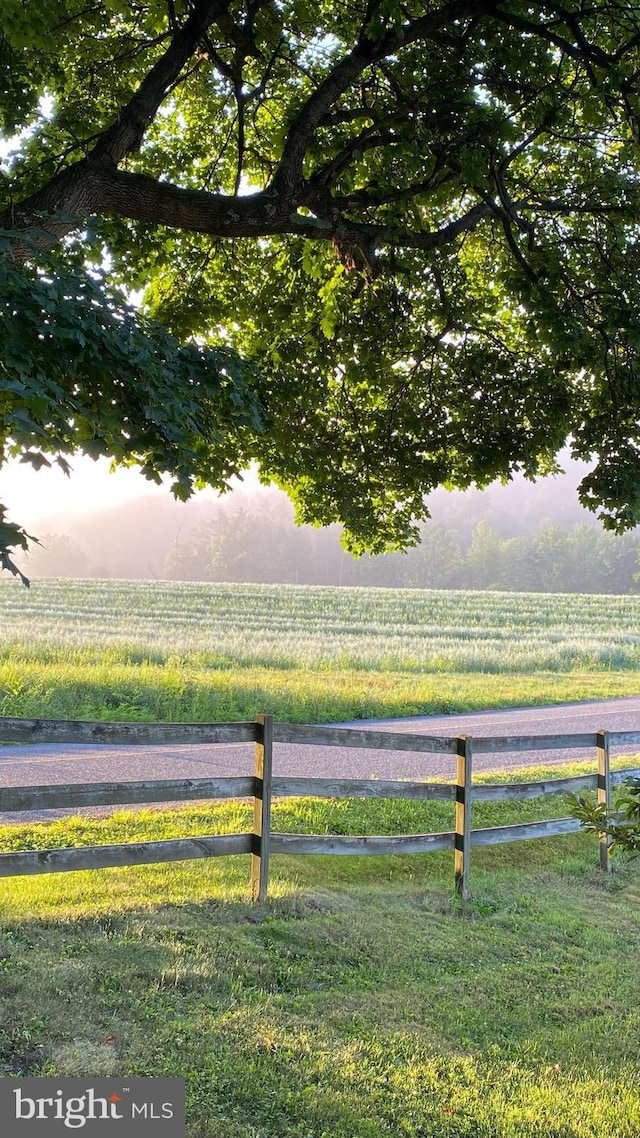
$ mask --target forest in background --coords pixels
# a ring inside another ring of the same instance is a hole
[[[290,501],[274,487],[242,487],[216,501],[175,502],[171,497],[144,496],[94,514],[49,516],[36,530],[41,542],[23,559],[22,566],[29,576],[122,578],[430,588],[497,589],[542,592],[631,593],[640,590],[640,529],[621,536],[607,533],[577,501],[574,488],[581,471],[572,463],[567,473],[534,484],[521,479],[481,491],[454,492],[438,491],[430,498],[431,520],[423,524],[421,544],[407,552],[354,558],[340,547],[340,527],[296,526]]]

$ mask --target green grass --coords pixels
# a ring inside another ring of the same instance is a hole
[[[3,880],[0,934],[0,1067],[4,1074],[177,1075],[187,1078],[188,1138],[571,1138],[638,1138],[640,1119],[637,977],[640,946],[640,867],[620,861],[612,880],[598,872],[597,842],[588,834],[473,851],[471,903],[462,911],[452,895],[452,856],[450,851],[412,858],[274,858],[270,902],[253,908],[248,901],[249,857]],[[122,812],[105,820],[77,819],[0,830],[0,848],[127,841],[248,829],[251,809],[243,802],[156,811]],[[274,828],[307,832],[412,832],[452,828],[451,803],[285,800],[275,805]],[[566,814],[562,798],[475,805],[474,825],[492,825]],[[535,778],[558,773],[557,768],[536,769]],[[575,763],[564,774],[592,769]]]
[[[169,664],[76,663],[60,659],[51,661],[0,663],[0,715],[65,719],[213,722],[253,719],[258,713],[271,713],[284,722],[337,722],[345,720],[461,712],[488,708],[533,706],[640,694],[640,672],[547,673],[526,675],[464,673],[435,676],[430,674],[266,669],[205,669]]]
[[[3,879],[0,904],[0,1074],[185,1076],[189,1138],[637,1138],[640,1133],[640,1064],[638,1000],[640,867],[620,861],[612,880],[599,872],[596,840],[579,834],[472,851],[472,900],[463,910],[452,894],[452,851],[414,857],[273,858],[269,903],[250,905],[248,856],[111,870]],[[39,582],[28,594],[1,584],[0,715],[96,719],[218,721],[252,718],[261,711],[294,721],[326,721],[564,702],[640,693],[640,598],[551,598],[377,590],[282,589],[90,582]],[[0,829],[0,849],[63,847],[249,830],[251,806],[241,802],[80,818]],[[405,833],[452,830],[452,803],[287,800],[274,805],[274,829],[314,833]],[[474,827],[566,815],[562,798],[474,805]],[[593,769],[573,764],[563,774]],[[537,777],[559,775],[537,767]]]
[[[553,703],[640,694],[640,598],[409,590],[109,581],[37,581],[28,592],[9,580],[0,580],[0,716],[138,720],[223,721],[252,718],[268,711],[288,721],[334,721]]]

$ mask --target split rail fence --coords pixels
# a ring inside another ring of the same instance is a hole
[[[600,732],[491,738],[445,737],[280,723],[265,715],[252,722],[221,724],[157,724],[56,721],[0,718],[0,742],[125,745],[255,743],[254,773],[237,777],[0,787],[0,812],[28,812],[54,809],[253,797],[254,815],[252,832],[88,847],[16,851],[0,854],[0,876],[49,873],[243,854],[251,854],[252,897],[256,902],[267,899],[270,854],[380,855],[417,854],[453,849],[455,888],[462,900],[468,898],[471,850],[475,847],[568,834],[581,829],[578,820],[565,818],[506,826],[471,829],[473,802],[504,801],[597,790],[598,801],[610,807],[613,787],[629,777],[640,777],[640,767],[611,772],[610,753],[611,746],[640,743],[640,732]],[[456,809],[453,832],[387,836],[307,835],[274,832],[271,827],[271,806],[274,796],[337,798],[400,798],[416,800],[451,800]],[[455,761],[455,780],[429,782],[273,776],[274,743],[406,751],[451,756]],[[501,784],[473,783],[473,755],[570,749],[587,752],[596,748],[597,774]],[[600,838],[600,866],[609,873],[611,867],[607,839]]]

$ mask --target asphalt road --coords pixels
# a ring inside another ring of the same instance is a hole
[[[253,748],[251,744],[133,747],[46,744],[0,747],[0,785],[20,786],[100,781],[129,781],[141,779],[190,778],[249,774],[253,769]],[[489,711],[380,721],[355,721],[341,726],[445,736],[464,734],[480,737],[576,733],[607,729],[613,731],[640,730],[640,696],[602,701],[532,708]],[[405,779],[453,776],[455,759],[447,755],[277,744],[274,749],[274,774],[301,776]],[[474,771],[516,768],[533,762],[558,764],[587,756],[574,750],[556,750],[546,752],[475,756]],[[27,815],[0,813],[0,822],[45,820],[79,811],[56,811]],[[79,813],[108,814],[112,808],[92,808]],[[638,753],[638,745],[617,749],[617,753]]]

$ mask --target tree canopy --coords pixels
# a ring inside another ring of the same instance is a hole
[[[0,206],[2,315],[0,421],[4,450],[38,463],[79,450],[140,463],[150,478],[168,470],[183,496],[199,481],[222,487],[252,459],[294,499],[300,521],[341,522],[354,550],[400,548],[411,542],[433,487],[483,485],[520,471],[531,477],[552,471],[568,438],[575,456],[594,462],[579,495],[615,531],[640,523],[640,241],[640,10],[620,0],[359,0],[310,4],[303,0],[44,0],[37,6],[5,0],[0,15],[0,53],[5,81],[0,97],[0,128],[6,142]]]

